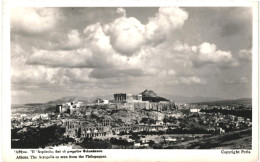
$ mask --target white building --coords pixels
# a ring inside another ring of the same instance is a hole
[[[109,102],[109,100],[103,100],[103,104],[108,104]]]
[[[81,108],[79,107],[83,106],[83,102],[77,102],[75,103],[76,107],[77,108]]]
[[[41,119],[45,119],[48,120],[49,119],[49,115],[47,114],[42,114],[40,115]]]
[[[190,112],[193,113],[199,113],[200,111],[200,109],[198,108],[190,108]]]

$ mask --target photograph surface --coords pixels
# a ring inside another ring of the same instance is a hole
[[[11,113],[11,149],[51,149],[58,148],[85,149],[248,149],[252,149],[252,31],[253,25],[252,7],[12,7],[10,11]]]

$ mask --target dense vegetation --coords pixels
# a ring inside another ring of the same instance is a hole
[[[152,124],[156,124],[156,121],[153,119],[148,118],[144,117],[146,118],[142,118],[140,122],[140,123],[149,124],[149,125]]]
[[[81,143],[80,144],[81,147],[91,149],[109,149],[113,146],[107,141],[100,140],[98,139],[94,139],[94,140],[91,138],[85,138],[83,142]]]
[[[226,115],[227,114],[233,115],[241,117],[244,117],[252,119],[252,110],[248,110],[244,109],[240,110],[232,110],[218,109],[215,108],[211,109],[201,109],[201,112],[212,113],[218,113],[218,112]]]
[[[58,145],[62,143],[65,143],[69,141],[69,139],[64,138],[63,135],[65,131],[66,130],[57,126],[50,126],[52,127],[42,128],[38,128],[26,127],[27,131],[21,131],[21,129],[15,129],[11,130],[11,138],[14,139],[19,139],[19,140],[11,142],[11,147],[14,148],[43,148],[47,146],[53,146]]]
[[[83,142],[81,143],[80,144],[81,147],[91,149],[103,149],[120,148],[125,148],[123,149],[129,148],[133,148],[134,142],[129,142],[124,139],[119,138],[121,139],[111,138],[106,140],[96,139],[89,138],[85,138]]]

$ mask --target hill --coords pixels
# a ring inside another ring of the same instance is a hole
[[[168,99],[158,96],[156,93],[151,90],[146,90],[140,93],[142,96],[142,100],[145,101],[157,102],[162,101],[169,101]]]
[[[55,104],[60,104],[73,101],[80,101],[84,103],[88,103],[92,101],[90,100],[92,99],[80,96],[68,96],[60,98],[59,98],[55,100],[47,102],[47,104],[53,104],[57,105]]]
[[[221,100],[217,101],[203,102],[195,102],[190,104],[194,104],[207,105],[217,105],[215,106],[222,105],[230,105],[234,104],[243,105],[252,105],[252,98],[240,98],[242,99],[230,100]]]
[[[68,102],[75,101],[79,101],[84,103],[82,104],[93,103],[95,102],[97,98],[108,99],[112,99],[112,95],[107,95],[109,96],[98,96],[92,97],[74,96],[69,96],[60,98],[44,103],[37,103],[19,104],[20,105],[13,104],[11,105],[11,109],[12,113],[28,114],[43,113],[47,113],[54,112],[57,104],[62,104]]]
[[[92,97],[76,96],[70,96],[59,98],[55,100],[47,102],[47,104],[60,104],[73,101],[79,101],[84,103],[82,104],[93,103],[95,102],[97,98],[102,99],[111,99],[114,97],[111,95],[107,95],[105,96],[98,96]]]
[[[156,93],[155,93],[151,90],[146,89],[146,90],[140,93],[143,97],[158,97]]]
[[[193,97],[189,96],[174,95],[168,94],[161,94],[161,96],[165,96],[164,97],[177,103],[188,103],[203,102],[216,101],[221,100],[225,100],[222,98],[215,97],[211,97],[195,96],[191,96]]]

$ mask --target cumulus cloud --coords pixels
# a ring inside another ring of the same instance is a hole
[[[91,73],[92,69],[62,68],[51,68],[44,66],[36,65],[38,66],[26,65],[22,68],[17,68],[13,69],[11,74],[12,78],[12,83],[20,85],[26,84],[33,85],[41,85],[45,84],[60,85],[68,85],[72,84],[76,82],[80,82],[84,81],[85,83],[89,81],[90,81],[89,74]]]
[[[252,57],[250,47],[244,46],[239,49],[229,48],[229,44],[215,41],[214,32],[209,33],[205,30],[210,24],[202,27],[201,22],[208,23],[208,18],[204,21],[200,21],[200,16],[205,14],[208,9],[204,12],[196,15],[193,9],[187,8],[166,7],[157,9],[147,9],[150,13],[140,12],[143,14],[133,13],[136,9],[113,8],[105,9],[101,8],[97,9],[90,8],[76,9],[67,8],[60,12],[64,9],[48,8],[25,8],[13,9],[11,15],[11,29],[12,33],[11,42],[12,87],[14,91],[13,96],[27,95],[27,90],[33,94],[40,92],[44,89],[46,94],[55,90],[63,96],[62,92],[76,94],[79,89],[82,94],[90,92],[94,94],[98,92],[102,93],[107,90],[111,94],[112,89],[123,90],[127,87],[138,91],[144,87],[155,90],[162,88],[170,93],[177,92],[194,94],[198,92],[198,87],[206,87],[205,94],[215,90],[215,84],[241,84],[245,87],[250,84],[251,73],[248,73]],[[191,90],[184,92],[182,88],[188,86]],[[240,71],[244,77],[239,78]],[[57,95],[52,92],[52,97]]]
[[[141,45],[143,45],[145,42],[144,31],[145,33],[144,26],[140,21],[135,18],[132,17],[128,18],[123,17],[117,19],[112,23],[108,25],[105,26],[105,32],[109,37],[110,35],[111,44],[114,48],[116,50],[120,53],[124,55],[131,56],[135,52],[140,49]]]
[[[197,51],[197,47],[196,46],[190,47],[188,44],[184,43],[184,44],[178,41],[174,43],[172,49],[177,52],[196,52]]]
[[[166,34],[182,26],[188,16],[187,12],[179,8],[160,8],[154,17],[150,18],[147,24],[143,24],[137,19],[133,17],[127,18],[124,8],[118,8],[116,12],[123,15],[110,23],[102,25],[98,23],[86,26],[84,30],[84,42],[85,48],[80,48],[73,50],[60,50],[54,51],[34,49],[32,54],[28,57],[25,63],[29,65],[40,65],[49,67],[70,68],[75,68],[94,69],[88,73],[90,78],[102,79],[105,78],[114,78],[130,76],[138,77],[148,75],[156,75],[164,77],[179,77],[175,79],[175,83],[190,84],[202,84],[206,82],[193,74],[196,73],[193,66],[195,64],[202,66],[205,64],[214,64],[224,66],[225,64],[232,65],[232,55],[230,51],[226,51],[218,50],[216,45],[206,42],[199,45],[195,45],[191,46],[186,43],[178,41],[173,42],[169,40],[160,42],[162,43],[154,47],[152,42],[156,42],[162,36],[165,40]],[[62,43],[69,48],[76,48],[82,43],[78,29],[72,29],[67,34],[67,38]],[[68,79],[68,75],[63,78],[64,82]],[[19,51],[20,48],[15,49]]]
[[[181,27],[184,23],[184,22],[188,17],[188,13],[182,9],[173,7],[160,8],[158,12],[155,16],[150,18],[148,24],[142,24],[137,18],[131,17],[127,18],[126,15],[125,10],[121,8],[117,9],[117,13],[121,13],[124,15],[113,22],[104,26],[104,33],[110,37],[111,44],[115,50],[124,55],[128,56],[132,55],[140,49],[142,45],[149,44],[156,44],[162,41],[167,38],[167,35],[177,28]]]
[[[217,45],[206,42],[196,46],[196,45],[191,46],[186,43],[182,43],[179,41],[177,41],[173,43],[166,42],[162,43],[158,46],[155,47],[147,46],[141,50],[144,53],[140,53],[143,57],[139,58],[141,59],[140,64],[144,63],[147,67],[151,67],[158,70],[168,69],[170,68],[175,70],[176,74],[181,73],[182,75],[185,73],[192,75],[192,73],[186,71],[193,71],[197,68],[202,67],[206,65],[212,65],[212,68],[237,66],[238,64],[237,60],[233,59],[232,52],[228,51],[217,50]],[[208,69],[211,66],[207,66]]]
[[[85,44],[85,48],[81,48],[73,50],[62,50],[52,51],[46,50],[34,49],[33,53],[29,56],[26,63],[30,65],[43,65],[51,67],[77,68],[85,68],[118,67],[122,67],[123,65],[127,65],[131,66],[132,64],[136,64],[134,59],[128,59],[127,57],[116,52],[111,45],[109,37],[105,35],[101,26],[98,22],[97,24],[90,25],[84,29],[85,38],[84,42]],[[72,33],[77,35],[77,31],[72,31]]]
[[[126,12],[124,8],[117,8],[116,13],[120,14],[122,17],[126,17]]]
[[[36,82],[40,84],[41,83],[48,81],[48,82],[50,81],[51,83],[50,77],[56,69],[45,69],[47,68],[40,66],[42,67],[35,67],[33,68],[28,66],[22,69],[18,69],[12,70],[12,82],[15,83],[31,82],[32,83]]]
[[[159,8],[159,10],[157,14],[153,17],[150,18],[148,24],[147,23],[145,27],[146,31],[146,36],[149,41],[154,42],[159,42],[165,39],[169,33],[170,32],[171,32],[177,28],[180,28],[188,18],[188,13],[182,9],[175,7],[162,7],[164,8]]]
[[[230,62],[232,59],[232,55],[230,51],[225,51],[217,50],[215,44],[212,44],[205,42],[198,46],[199,52],[199,58],[201,61],[208,62],[216,62],[214,63],[223,62]]]
[[[79,47],[81,43],[81,39],[79,33],[79,31],[74,29],[70,31],[67,35],[67,42],[65,43],[66,47],[71,48],[75,48]]]
[[[41,33],[53,29],[57,23],[57,22],[61,17],[60,13],[59,13],[58,9],[54,8],[12,8],[11,11],[11,29],[17,31],[22,31],[28,33]]]
[[[208,43],[203,43],[203,45],[195,46],[190,46],[184,43],[176,42],[172,44],[164,43],[157,47],[145,46],[135,55],[128,57],[120,54],[113,50],[112,46],[109,43],[108,37],[104,33],[99,23],[85,29],[85,33],[89,33],[86,41],[89,48],[70,51],[63,50],[55,51],[39,50],[35,49],[33,54],[28,58],[26,63],[30,65],[43,65],[51,67],[76,68],[95,68],[92,72],[89,73],[89,77],[98,79],[107,78],[113,78],[129,76],[138,77],[148,75],[154,75],[172,77],[172,76],[183,77],[181,76],[189,77],[193,75],[195,71],[193,64],[197,63],[203,66],[205,61],[208,63],[214,64],[217,66],[221,66],[233,64],[233,61],[222,61],[223,57],[227,57],[220,54],[219,50],[216,50],[216,45]],[[195,77],[185,78],[177,81],[187,84],[192,83],[200,84],[204,82]],[[201,57],[201,55],[209,55],[206,59]],[[224,53],[226,51],[220,51]],[[212,55],[217,55],[211,57]]]
[[[39,42],[39,46],[37,46],[38,48],[46,50],[69,50],[78,49],[84,47],[84,42],[82,37],[80,33],[77,29],[71,29],[66,32],[62,33],[53,33],[49,34],[50,39],[48,42],[44,41]]]
[[[109,53],[114,52],[110,43],[110,38],[104,34],[103,30],[100,24],[101,23],[97,23],[88,26],[84,29],[84,33],[86,37],[85,38],[85,48],[87,48],[93,51],[93,53],[100,54],[105,54]]]
[[[68,51],[60,50],[56,51],[38,50],[34,50],[33,54],[27,59],[27,64],[34,65],[45,65],[53,67],[89,68],[113,66],[123,66],[119,64],[127,65],[131,67],[136,66],[144,68],[144,66],[137,64],[144,60],[141,49],[145,46],[150,49],[150,42],[157,41],[158,31],[155,30],[163,30],[165,33],[161,33],[165,38],[164,34],[173,30],[183,25],[184,21],[187,19],[188,15],[185,11],[179,8],[160,8],[157,14],[152,18],[150,18],[148,23],[144,25],[137,19],[133,17],[127,18],[124,8],[118,8],[116,12],[123,15],[115,19],[112,23],[106,24],[102,26],[98,23],[86,26],[84,30],[85,38],[84,42],[86,49],[77,49],[73,51]],[[63,44],[68,48],[77,48],[82,42],[79,36],[79,32],[73,28],[67,35],[67,39]],[[176,47],[176,50],[184,50],[180,48],[191,48],[186,45],[183,47]],[[151,23],[157,25],[152,27]],[[163,27],[161,24],[163,21]]]

